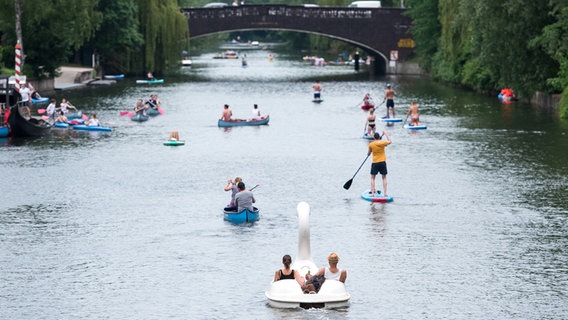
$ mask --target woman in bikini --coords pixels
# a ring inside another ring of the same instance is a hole
[[[374,113],[374,108],[370,108],[369,110],[369,114],[367,117],[367,135],[371,137],[373,136],[376,131],[376,126],[375,122],[376,116]]]

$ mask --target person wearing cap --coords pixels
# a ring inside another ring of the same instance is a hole
[[[387,101],[386,102],[386,114],[385,118],[389,118],[389,108],[392,112],[392,116],[393,118],[395,117],[394,106],[394,97],[397,93],[392,89],[392,85],[391,84],[387,84],[387,88],[385,91],[384,99],[383,102]]]
[[[337,268],[337,265],[339,261],[338,255],[334,251],[328,255],[328,261],[329,267],[324,267],[319,269],[317,273],[313,276],[324,275],[326,280],[336,280],[345,283],[347,275],[346,270]]]
[[[246,209],[250,211],[254,211],[253,203],[257,202],[256,201],[253,195],[252,191],[246,190],[244,182],[240,181],[237,185],[239,191],[235,196],[235,206],[237,206],[237,212],[240,212]]]
[[[376,175],[380,173],[382,177],[384,197],[388,196],[387,195],[387,169],[385,147],[391,144],[391,140],[385,130],[382,135],[386,137],[386,141],[381,140],[382,136],[377,132],[373,135],[374,139],[368,146],[368,151],[367,156],[373,154],[371,170],[370,172],[371,176],[371,187],[370,194],[374,196],[376,192],[375,179]]]

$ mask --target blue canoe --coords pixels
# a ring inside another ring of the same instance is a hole
[[[108,127],[98,126],[77,125],[73,126],[74,127],[72,128],[76,130],[89,131],[103,131],[108,132],[112,131],[112,129]]]
[[[230,121],[226,121],[219,119],[218,122],[218,126],[221,127],[247,126],[252,126],[267,125],[269,121],[269,115],[266,115],[262,117],[257,119],[237,119]]]
[[[54,125],[55,128],[59,128],[66,129],[69,127],[69,124],[64,122],[55,122]]]
[[[382,118],[380,119],[382,122],[393,123],[398,122],[402,122],[402,118]]]
[[[258,208],[254,207],[254,211],[250,211],[246,209],[240,212],[236,212],[236,208],[233,207],[231,211],[231,208],[224,208],[223,213],[224,211],[224,219],[230,222],[235,224],[249,222],[254,222],[259,220],[259,212]]]
[[[35,104],[41,104],[49,102],[49,98],[47,97],[43,97],[39,99],[33,98],[32,99],[32,103]]]
[[[423,125],[411,126],[410,124],[406,124],[403,126],[405,129],[414,130],[423,130],[427,129],[427,126]]]
[[[370,194],[370,190],[366,190],[361,194],[361,198],[368,201],[373,202],[382,202],[380,203],[392,202],[393,200],[393,198],[389,196],[386,197],[377,192],[373,195]]]
[[[147,121],[149,118],[149,116],[141,114],[136,114],[131,117],[131,119],[132,121],[141,122]]]
[[[136,83],[139,84],[159,84],[164,83],[164,79],[155,79],[153,80],[136,80]]]
[[[7,126],[0,126],[0,137],[8,137],[9,133],[9,127]]]

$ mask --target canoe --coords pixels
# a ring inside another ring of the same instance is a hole
[[[410,124],[406,124],[403,126],[405,129],[414,130],[423,130],[427,129],[427,126],[424,125],[412,126]]]
[[[8,137],[9,133],[9,127],[7,126],[0,126],[0,138],[3,137]]]
[[[146,115],[151,116],[156,116],[161,114],[160,109],[156,109],[149,107],[146,111]]]
[[[124,79],[125,77],[124,73],[119,75],[105,75],[104,78],[105,79],[113,80],[114,78],[114,80],[119,79]]]
[[[292,308],[302,308],[306,309],[315,308],[323,308],[327,309],[344,308],[349,306],[350,295],[347,291],[344,283],[337,280],[325,280],[317,293],[308,294],[304,294],[300,286],[296,280],[292,279],[286,279],[271,282],[269,289],[265,293],[268,303],[271,307],[291,309]],[[318,269],[311,256],[309,216],[310,216],[310,206],[305,202],[300,202],[297,207],[298,217],[298,254],[291,267],[298,272],[303,278],[309,272],[314,275]]]
[[[49,134],[52,128],[52,125],[46,121],[32,117],[30,119],[26,119],[21,115],[19,111],[19,107],[15,106],[10,109],[9,124],[12,135],[16,137],[38,137],[43,136]]]
[[[136,114],[131,117],[131,119],[132,121],[141,122],[147,121],[149,118],[149,116],[141,114]]]
[[[35,104],[40,104],[49,102],[49,98],[47,97],[43,97],[39,99],[33,98],[32,99],[32,103]]]
[[[382,118],[380,119],[382,122],[393,123],[398,122],[402,122],[402,118]]]
[[[67,129],[69,126],[69,124],[64,122],[55,122],[53,126],[55,127],[53,128],[58,128]]]
[[[247,126],[252,126],[267,125],[269,121],[269,115],[265,115],[260,118],[250,119],[237,119],[230,121],[226,121],[219,119],[218,122],[218,126],[221,127]]]
[[[163,144],[167,146],[181,146],[185,144],[185,141],[183,140],[167,140],[169,141],[165,141]]]
[[[361,107],[361,109],[366,110],[376,107],[375,106],[374,104],[362,104]]]
[[[224,219],[228,221],[233,223],[237,223],[254,222],[259,220],[259,212],[258,208],[254,207],[254,211],[250,211],[246,209],[242,211],[238,212],[236,210],[233,206],[232,210],[227,206],[223,211],[224,213]]]
[[[382,203],[391,202],[393,201],[393,197],[387,196],[386,197],[377,192],[373,195],[370,194],[370,190],[366,190],[361,194],[361,198],[368,201],[373,202],[378,202]]]
[[[111,132],[112,130],[112,129],[108,127],[98,126],[89,126],[82,124],[81,125],[77,125],[73,126],[74,131],[75,130],[90,131],[98,131]]]
[[[80,110],[76,112],[70,112],[65,114],[65,116],[69,119],[77,119],[82,118],[83,114],[81,110]]]
[[[156,79],[154,80],[136,80],[136,83],[139,84],[159,84],[164,83],[164,79]]]

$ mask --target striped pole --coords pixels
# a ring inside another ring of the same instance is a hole
[[[18,41],[15,47],[15,80],[16,84],[15,89],[18,93],[20,89],[20,74],[21,68],[20,70],[21,64],[21,46],[19,41]]]

